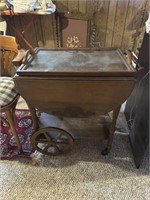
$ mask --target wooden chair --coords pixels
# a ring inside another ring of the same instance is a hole
[[[1,118],[4,122],[10,126],[12,133],[16,141],[17,146],[19,150],[21,150],[21,146],[16,128],[15,123],[15,108],[18,101],[20,95],[18,93],[15,89],[13,80],[12,75],[12,71],[13,65],[14,65],[18,66],[21,62],[24,56],[25,56],[25,52],[24,50],[18,51],[18,46],[16,42],[15,38],[16,37],[0,35],[0,59],[1,65],[0,88],[0,109],[1,113],[5,112],[7,119]]]

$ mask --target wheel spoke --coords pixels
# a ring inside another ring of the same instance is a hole
[[[54,147],[58,153],[59,151],[60,153],[60,150],[56,144]]]
[[[64,141],[56,141],[56,144],[68,144],[70,143],[66,140],[67,141],[62,140]]]
[[[46,140],[37,140],[36,138],[35,143],[37,144],[38,143],[47,144],[50,143]]]
[[[52,141],[51,137],[49,136],[47,132],[45,132],[43,133],[46,138],[48,141]]]
[[[47,153],[47,151],[50,146],[48,145],[47,144],[43,150],[43,153]]]
[[[55,142],[61,138],[62,136],[62,134],[60,134],[54,138],[53,141]]]

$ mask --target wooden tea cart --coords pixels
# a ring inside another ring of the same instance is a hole
[[[34,54],[27,53],[26,58],[14,77],[15,86],[21,95],[28,103],[31,109],[35,125],[37,123],[37,119],[35,116],[34,107],[40,111],[55,115],[60,115],[66,117],[88,117],[98,115],[103,115],[113,110],[113,118],[109,130],[107,146],[102,152],[103,155],[108,154],[111,148],[113,140],[113,136],[115,129],[116,120],[122,103],[129,97],[135,85],[137,69],[132,66],[130,56],[132,56],[128,52],[124,55],[120,49],[88,49],[90,48],[82,49],[68,49],[62,48],[52,49],[36,48]],[[73,145],[73,137],[68,132],[57,127],[45,127],[43,128],[39,128],[32,134],[31,141],[35,149],[45,154],[52,155],[56,155],[62,152],[65,152],[71,149]]]

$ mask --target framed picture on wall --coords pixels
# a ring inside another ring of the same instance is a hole
[[[63,17],[61,18],[60,19],[60,25],[61,39],[60,43],[61,47],[70,48],[84,48],[88,46],[88,20],[76,19],[72,19]]]

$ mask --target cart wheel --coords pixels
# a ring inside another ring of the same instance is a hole
[[[37,131],[36,132],[32,134],[31,139],[31,143],[36,150],[46,155],[58,155],[62,153],[65,153],[71,150],[73,146],[73,139],[71,135],[65,131],[61,129],[53,127],[48,127],[46,128],[42,128]]]

